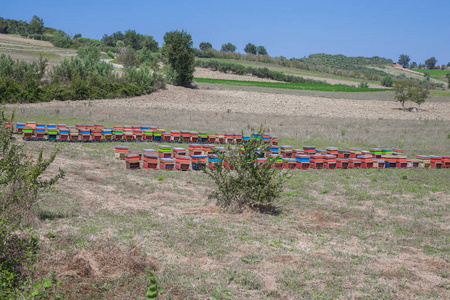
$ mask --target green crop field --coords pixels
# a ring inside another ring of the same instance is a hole
[[[446,74],[450,74],[450,70],[446,70],[430,69],[411,69],[414,71],[422,73],[428,72],[430,75],[430,77],[439,80],[446,81]]]
[[[247,81],[229,80],[218,79],[200,78],[193,78],[197,82],[203,83],[218,84],[227,85],[246,86],[250,86],[272,88],[286,89],[307,90],[323,91],[336,92],[371,92],[386,91],[385,89],[365,88],[360,88],[349,86],[336,85],[320,84],[312,84],[294,83],[262,82]]]

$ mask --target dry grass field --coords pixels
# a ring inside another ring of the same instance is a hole
[[[56,173],[58,168],[66,170],[66,178],[41,197],[34,224],[40,239],[39,272],[43,277],[55,271],[59,279],[67,281],[61,287],[61,296],[72,299],[144,299],[148,284],[147,271],[154,270],[163,291],[161,299],[225,299],[224,291],[230,292],[232,299],[449,299],[450,253],[450,170],[330,170],[290,171],[288,183],[279,202],[280,212],[274,215],[252,213],[232,214],[221,212],[208,195],[214,186],[207,176],[200,172],[174,172],[125,169],[125,163],[114,158],[114,143],[75,144],[40,142],[26,142],[25,146],[30,156],[42,147],[47,153],[57,147],[60,151],[48,174]],[[16,110],[16,120],[74,124],[79,123],[128,124],[164,126],[168,129],[249,132],[260,125],[281,139],[280,143],[294,146],[315,145],[320,149],[333,145],[343,149],[353,146],[404,147],[406,155],[427,154],[450,154],[450,104],[445,97],[428,101],[420,112],[405,112],[384,92],[371,94],[355,93],[350,98],[335,93],[299,91],[289,92],[234,88],[228,89],[212,85],[199,85],[199,89],[169,88],[150,95],[120,100],[71,101],[7,106],[8,110]],[[155,143],[132,143],[129,148],[155,148]]]

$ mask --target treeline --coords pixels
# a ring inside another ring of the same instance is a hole
[[[82,59],[74,58],[63,60],[60,65],[54,66],[46,72],[47,60],[42,58],[37,62],[14,61],[11,57],[3,54],[0,57],[0,102],[5,103],[50,101],[54,100],[73,100],[130,97],[149,93],[164,86],[164,80],[161,75],[152,72],[146,68],[135,69],[129,68],[120,75],[115,72],[112,65],[98,60],[97,48],[93,47],[86,51]]]
[[[196,66],[203,68],[210,68],[211,70],[218,71],[225,73],[233,73],[239,75],[250,75],[262,78],[270,79],[278,81],[288,82],[293,83],[304,83],[323,84],[327,84],[326,82],[317,80],[308,79],[298,76],[291,75],[276,71],[269,70],[268,68],[258,68],[247,66],[242,65],[237,63],[223,62],[218,61],[214,60],[196,60]]]
[[[219,51],[211,48],[207,50],[195,49],[195,57],[202,58],[230,59],[237,60],[250,61],[262,63],[266,63],[283,66],[284,67],[293,68],[320,73],[324,73],[339,76],[343,76],[353,78],[379,81],[382,77],[388,75],[385,72],[369,68],[362,65],[355,66],[355,68],[351,69],[338,68],[338,63],[330,64],[332,63],[327,64],[323,61],[317,60],[313,61],[306,58],[292,58],[288,59],[284,56],[272,57],[268,55],[243,54],[227,51]],[[392,64],[392,60],[381,58],[380,59]],[[347,62],[341,66],[349,67],[349,63]],[[365,58],[370,60],[372,58]]]

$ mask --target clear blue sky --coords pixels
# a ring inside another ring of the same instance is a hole
[[[222,1],[206,0],[177,1],[125,0],[0,0],[0,17],[30,21],[34,13],[44,19],[45,26],[60,29],[72,35],[80,33],[85,37],[100,39],[104,33],[133,29],[140,33],[152,35],[161,46],[165,32],[176,29],[184,29],[191,33],[196,48],[201,41],[211,42],[215,49],[220,49],[221,45],[228,42],[235,44],[241,54],[247,42],[265,46],[271,56],[302,57],[314,53],[342,54],[350,56],[378,56],[390,58],[396,61],[401,53],[409,55],[412,61],[421,62],[432,56],[436,57],[438,64],[447,64],[450,60],[450,0],[350,0],[244,1],[226,0]]]

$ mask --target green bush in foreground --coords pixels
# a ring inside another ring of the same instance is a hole
[[[391,87],[393,86],[394,82],[393,78],[389,75],[382,77],[381,84],[382,86]]]
[[[217,201],[217,205],[226,210],[239,212],[247,208],[257,211],[264,212],[273,212],[275,208],[275,201],[280,197],[286,178],[286,172],[271,168],[273,161],[269,160],[260,165],[257,161],[259,154],[268,151],[268,146],[263,144],[255,137],[251,137],[250,140],[244,142],[240,149],[230,149],[225,153],[221,152],[217,153],[219,162],[215,164],[215,169],[205,168],[204,172],[212,178],[216,186],[216,190],[209,196]],[[264,133],[260,129],[259,133],[260,137]],[[224,163],[229,164],[229,168],[224,167]]]
[[[57,175],[46,180],[42,180],[41,176],[55,159],[57,152],[53,152],[48,159],[44,159],[42,150],[37,153],[37,159],[33,160],[23,149],[23,145],[15,144],[11,138],[12,130],[4,125],[9,121],[4,113],[4,109],[0,109],[0,283],[0,299],[14,299],[15,290],[27,276],[28,265],[32,261],[37,241],[35,237],[27,237],[23,232],[22,221],[32,214],[32,210],[36,203],[39,192],[52,186],[60,179],[64,177],[64,172],[60,169]]]

